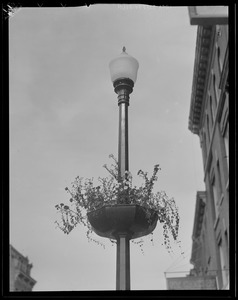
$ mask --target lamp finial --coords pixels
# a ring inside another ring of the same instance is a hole
[[[126,47],[124,45],[122,50],[124,51],[122,52],[126,52]]]

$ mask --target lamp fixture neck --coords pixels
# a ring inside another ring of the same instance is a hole
[[[128,94],[132,93],[134,85],[134,83],[131,79],[127,78],[120,78],[116,80],[113,83],[115,93],[120,94],[118,93],[122,90],[126,90]]]

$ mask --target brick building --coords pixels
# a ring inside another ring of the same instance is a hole
[[[25,257],[20,253],[12,246],[10,244],[10,291],[32,291],[33,288],[36,283],[36,282],[30,275],[31,269],[33,265],[29,263],[28,257]]]
[[[229,289],[229,66],[228,25],[198,25],[197,34],[191,101],[189,116],[189,130],[194,134],[198,135],[202,152],[203,161],[205,192],[197,192],[195,215],[193,233],[193,240],[191,262],[194,266],[193,274],[215,275],[217,279],[217,285],[218,289]]]

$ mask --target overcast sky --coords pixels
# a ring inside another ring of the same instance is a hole
[[[143,256],[139,247],[131,243],[131,290],[159,290],[166,289],[165,271],[189,271],[192,266],[189,262],[191,255],[192,235],[196,195],[196,190],[204,190],[202,160],[199,139],[188,130],[188,123],[195,53],[197,26],[190,26],[187,7],[158,7],[154,6],[109,4],[86,7],[20,8],[9,19],[10,131],[10,243],[33,263],[32,276],[37,282],[34,291],[87,290],[116,290],[116,249],[107,239],[96,237],[106,245],[105,249],[87,240],[84,229],[78,226],[68,236],[55,227],[54,222],[57,218],[55,205],[62,202],[67,203],[69,197],[64,188],[69,186],[76,176],[91,178],[106,177],[108,172],[102,167],[105,163],[110,164],[109,153],[117,156],[118,136],[118,113],[117,96],[114,92],[110,77],[108,65],[111,60],[122,52],[122,46],[139,61],[138,78],[130,98],[129,115],[129,162],[135,185],[139,182],[136,175],[139,169],[152,173],[155,164],[160,164],[162,170],[158,174],[159,178],[155,186],[155,191],[166,191],[169,197],[174,197],[179,208],[181,220],[179,237],[185,254],[181,255],[178,246],[174,245],[174,253],[169,254],[162,245],[162,226],[158,223],[154,234],[157,239],[153,246],[146,242]]]

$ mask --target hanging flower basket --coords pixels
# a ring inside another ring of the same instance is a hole
[[[100,236],[112,239],[116,239],[119,233],[123,233],[129,236],[130,239],[134,239],[140,237],[150,234],[155,228],[158,220],[158,216],[155,212],[151,211],[149,217],[145,208],[139,205],[126,205],[120,204],[111,206],[110,205],[106,205],[98,209],[87,214],[88,218],[94,232]]]
[[[104,166],[110,174],[109,177],[97,179],[102,184],[95,186],[92,178],[84,180],[78,176],[72,184],[72,189],[66,188],[66,191],[71,195],[69,206],[62,203],[55,206],[61,217],[60,222],[54,221],[64,233],[69,234],[77,224],[81,224],[87,227],[87,236],[90,240],[94,240],[89,236],[94,232],[100,236],[109,238],[113,242],[116,238],[117,233],[122,231],[129,235],[133,239],[147,235],[153,232],[158,221],[163,225],[164,246],[170,251],[170,239],[177,241],[179,225],[179,218],[178,209],[173,198],[169,198],[166,193],[162,191],[155,193],[152,192],[154,183],[157,179],[156,175],[159,169],[159,165],[155,165],[152,177],[149,179],[146,172],[139,170],[138,175],[143,179],[144,183],[139,187],[132,185],[132,177],[130,172],[125,172],[125,176],[118,181],[118,164],[113,155],[109,155],[117,163],[108,168],[106,164]]]

